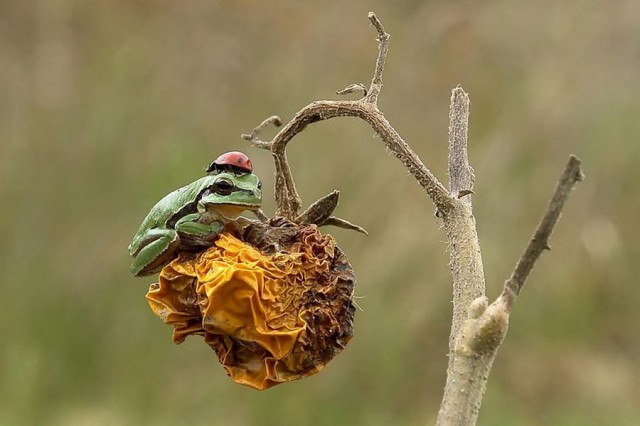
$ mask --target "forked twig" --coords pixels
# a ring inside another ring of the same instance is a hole
[[[444,214],[452,208],[455,202],[447,190],[426,166],[386,119],[378,109],[377,102],[382,86],[382,78],[390,36],[386,33],[382,24],[373,12],[369,12],[368,18],[378,33],[379,49],[371,84],[368,90],[363,90],[363,85],[350,85],[340,93],[350,93],[362,90],[366,94],[362,99],[354,101],[345,100],[339,101],[315,101],[303,108],[268,142],[258,139],[259,132],[270,123],[274,122],[273,116],[264,121],[249,135],[243,135],[244,139],[250,140],[257,147],[270,150],[275,160],[276,174],[275,194],[276,204],[276,215],[292,220],[300,214],[301,203],[286,156],[286,145],[310,124],[337,117],[348,116],[358,117],[368,122],[389,149],[408,169],[433,200],[439,210]]]
[[[274,115],[264,120],[259,125],[254,128],[250,134],[242,134],[240,137],[251,142],[255,146],[260,148],[269,149],[271,143],[262,141],[258,137],[263,130],[270,125],[274,125],[276,127],[280,127],[282,124],[282,119],[278,116]]]
[[[477,418],[491,368],[499,347],[507,331],[511,308],[533,266],[548,245],[548,240],[573,185],[582,179],[579,159],[571,156],[545,214],[501,295],[490,305],[486,297],[483,267],[471,198],[475,176],[468,160],[467,144],[469,109],[469,97],[459,86],[453,90],[451,99],[449,135],[449,175],[450,189],[445,188],[391,125],[379,109],[377,103],[382,86],[382,78],[390,37],[375,14],[369,13],[368,17],[378,34],[378,55],[371,83],[367,90],[363,84],[353,84],[336,93],[343,94],[362,92],[363,96],[360,100],[315,101],[301,109],[270,141],[259,140],[259,133],[270,124],[278,125],[282,122],[276,115],[266,119],[249,134],[241,136],[257,147],[269,150],[274,158],[276,170],[275,195],[277,208],[275,215],[303,224],[333,225],[366,233],[361,227],[331,215],[338,202],[338,191],[333,192],[314,203],[301,215],[301,203],[286,156],[286,146],[296,135],[315,122],[343,116],[355,116],[369,123],[391,153],[398,158],[425,190],[436,206],[439,217],[443,220],[447,235],[451,260],[450,265],[453,278],[453,316],[449,347],[449,363],[447,371],[447,381],[437,421],[437,425],[474,425]]]

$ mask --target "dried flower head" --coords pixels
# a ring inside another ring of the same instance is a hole
[[[157,284],[152,284],[147,295],[151,309],[166,323],[174,326],[173,341],[180,344],[190,334],[203,335],[205,341],[215,352],[233,381],[258,389],[265,389],[280,383],[297,379],[317,373],[338,353],[343,349],[353,334],[353,317],[355,309],[352,299],[355,279],[351,266],[330,235],[322,235],[315,225],[299,226],[281,221],[276,223],[251,225],[240,239],[230,234],[221,234],[212,247],[197,254],[182,254],[162,270]]]

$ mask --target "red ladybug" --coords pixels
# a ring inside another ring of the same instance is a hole
[[[225,169],[230,168],[235,171],[243,173],[253,173],[253,168],[252,163],[247,155],[241,152],[235,151],[231,151],[222,154],[207,167],[206,172],[208,173],[215,172],[219,172]]]

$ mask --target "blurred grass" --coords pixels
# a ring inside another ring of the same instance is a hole
[[[312,126],[291,145],[290,160],[302,197],[307,203],[335,188],[343,191],[339,214],[369,229],[370,238],[332,229],[359,274],[356,338],[320,375],[261,393],[230,383],[205,344],[194,338],[177,348],[170,341],[170,330],[154,317],[143,300],[149,280],[130,278],[126,245],[149,208],[163,194],[201,175],[203,166],[223,150],[247,150],[267,188],[273,181],[270,155],[247,146],[238,137],[272,113],[287,118],[313,99],[328,98],[351,82],[369,82],[377,47],[365,13],[375,10],[393,36],[380,108],[433,170],[445,180],[447,119],[450,89],[460,82],[471,97],[470,156],[477,175],[475,204],[490,296],[497,294],[534,227],[569,153],[582,157],[587,178],[574,193],[552,240],[553,250],[537,266],[515,310],[509,334],[493,370],[479,422],[484,425],[630,425],[640,423],[640,285],[638,228],[640,143],[640,5],[632,1],[519,2],[499,1],[324,2],[321,6],[305,2],[137,1],[6,0],[0,4],[0,220],[5,226],[0,239],[0,338],[0,425],[257,424],[424,424],[434,420],[444,382],[451,299],[445,237],[424,194],[363,123],[355,120],[336,120]],[[273,200],[266,200],[266,212],[273,212]]]

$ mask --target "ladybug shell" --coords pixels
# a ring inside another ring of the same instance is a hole
[[[232,151],[221,154],[217,159],[213,161],[212,166],[226,166],[224,165],[233,166],[245,170],[249,172],[253,172],[253,167],[251,162],[248,156],[241,152],[236,151]]]

